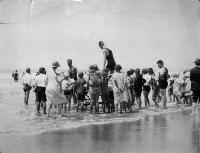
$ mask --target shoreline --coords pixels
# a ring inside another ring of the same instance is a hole
[[[83,114],[83,119],[75,119],[75,121],[70,119],[70,118],[79,117],[77,116],[79,115],[74,112],[67,114],[67,113],[55,118],[55,116],[53,117],[47,118],[47,122],[49,120],[54,120],[56,125],[57,124],[58,124],[66,121],[65,119],[67,119],[66,123],[60,127],[42,129],[38,131],[37,129],[36,132],[29,132],[22,134],[25,135],[39,135],[43,133],[50,133],[55,132],[61,130],[66,131],[64,130],[69,130],[76,129],[84,127],[109,124],[114,124],[130,122],[135,122],[139,120],[143,119],[147,117],[150,117],[162,115],[167,115],[172,113],[176,113],[184,111],[192,111],[192,107],[190,106],[175,106],[175,104],[168,103],[168,106],[166,110],[164,109],[157,109],[157,110],[151,107],[146,109],[143,108],[142,110],[134,109],[135,110],[131,113],[118,114],[114,113],[108,114],[101,114],[97,115]],[[16,135],[21,134],[20,131],[19,133],[11,134],[12,135]]]

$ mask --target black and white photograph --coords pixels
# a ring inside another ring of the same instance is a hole
[[[0,153],[200,153],[200,0],[0,0]]]

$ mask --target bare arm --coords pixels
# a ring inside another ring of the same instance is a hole
[[[103,52],[104,59],[103,64],[103,69],[105,69],[106,65],[106,57],[107,53],[105,49]]]

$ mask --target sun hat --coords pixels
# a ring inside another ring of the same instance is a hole
[[[194,63],[199,64],[200,64],[200,59],[198,57],[194,62]]]
[[[52,63],[52,67],[60,67],[60,65],[58,61],[53,61]]]

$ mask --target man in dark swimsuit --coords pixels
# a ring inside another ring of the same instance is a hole
[[[157,84],[159,87],[159,88],[161,95],[162,99],[161,99],[163,107],[161,108],[165,109],[166,107],[167,100],[166,93],[166,89],[168,86],[168,80],[167,82],[168,78],[168,70],[165,66],[164,68],[164,62],[162,60],[158,60],[157,63],[159,70],[157,78]]]
[[[67,59],[67,63],[69,68],[68,73],[70,78],[75,79],[73,80],[77,81],[77,68],[72,65],[72,59]],[[77,99],[75,93],[75,89],[73,89],[73,96],[74,104],[77,104]]]
[[[72,60],[71,59],[67,59],[67,63],[69,68],[68,72],[71,79],[72,77],[76,82],[77,78],[77,68],[72,65]]]
[[[190,74],[191,85],[191,89],[193,93],[192,96],[194,108],[196,107],[196,104],[199,100],[200,102],[200,59],[196,59],[194,63],[195,63],[195,67],[191,69]]]
[[[116,63],[115,62],[112,51],[110,49],[106,48],[103,41],[99,41],[99,46],[103,51],[104,56],[103,69],[108,68],[110,72],[111,75],[113,72],[114,72]]]

